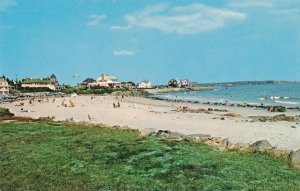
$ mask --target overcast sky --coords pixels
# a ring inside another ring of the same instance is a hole
[[[102,73],[116,75],[121,81],[130,80],[137,82],[144,80],[149,80],[156,84],[165,84],[172,77],[187,78],[192,81],[205,82],[212,82],[246,80],[300,80],[300,0],[241,0],[237,1],[229,0],[170,0],[166,1],[150,0],[0,0],[0,73],[10,77],[19,74],[19,78],[26,77],[39,77],[50,76],[53,72],[61,83],[74,84],[83,80],[88,77],[96,78]]]

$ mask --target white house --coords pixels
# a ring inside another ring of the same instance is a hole
[[[56,76],[53,73],[50,77],[44,78],[29,78],[23,79],[21,86],[24,88],[47,88],[51,90],[57,90],[59,86]]]
[[[103,74],[101,74],[99,78],[98,78],[96,82],[88,83],[88,86],[91,87],[98,87],[96,86],[103,87],[110,87],[112,88],[121,87],[121,84],[115,76],[111,76]]]
[[[175,79],[171,79],[168,83],[169,86],[173,87],[182,88],[189,87],[191,86],[191,82],[190,84],[189,80],[185,79],[181,79],[177,78]]]
[[[142,82],[138,84],[138,88],[142,89],[151,88],[152,88],[151,83],[150,81],[146,80],[142,81]]]
[[[4,95],[9,94],[9,89],[8,89],[4,87],[0,88],[0,95]]]
[[[7,81],[2,77],[0,77],[0,88],[9,88],[9,85]]]
[[[0,95],[9,94],[9,85],[7,81],[2,77],[0,77]]]

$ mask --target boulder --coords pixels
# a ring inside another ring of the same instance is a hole
[[[300,148],[299,150],[291,152],[290,157],[291,162],[293,165],[295,167],[300,169]]]
[[[158,130],[157,135],[158,136],[163,138],[168,137],[171,132],[172,131],[166,130]]]
[[[271,150],[270,153],[275,156],[278,157],[288,157],[290,155],[291,151],[287,150],[283,150],[279,149],[274,148],[276,149]]]
[[[167,139],[171,140],[175,140],[179,141],[183,140],[186,136],[183,134],[176,132],[171,132],[167,138]]]
[[[168,130],[159,130],[157,133],[157,135],[163,139],[174,140],[180,141],[184,139],[186,136],[183,134],[176,132],[172,132]]]
[[[225,139],[221,137],[214,137],[210,138],[208,140],[204,141],[205,144],[216,147],[221,148],[227,148],[229,143],[228,139]]]
[[[266,109],[268,109],[268,111],[275,112],[285,112],[286,111],[286,107],[282,106],[270,106]]]
[[[248,150],[250,148],[250,144],[246,143],[237,143],[234,145],[234,149],[242,151]]]
[[[224,114],[224,116],[233,117],[241,117],[241,115],[237,113],[226,113],[228,114]]]
[[[254,142],[254,143],[250,145],[250,148],[254,150],[255,151],[263,152],[268,151],[274,148],[273,147],[267,140],[259,140],[261,141]]]
[[[151,135],[156,133],[156,130],[153,128],[143,128],[145,129],[140,129],[139,131],[141,136],[151,136]]]
[[[200,142],[207,141],[210,137],[211,139],[211,135],[205,134],[190,134],[192,135],[187,135],[185,138],[185,140],[192,142]]]

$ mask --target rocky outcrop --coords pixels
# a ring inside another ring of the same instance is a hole
[[[231,117],[241,117],[241,115],[237,113],[226,113],[228,114],[224,114],[224,116]]]
[[[190,134],[192,135],[188,135],[185,137],[185,141],[186,140],[190,142],[193,142],[198,143],[203,142],[209,139],[210,137],[211,139],[211,135],[205,134]]]
[[[292,151],[287,150],[283,150],[275,148],[271,150],[270,153],[275,156],[278,157],[283,157],[288,158],[291,152]]]
[[[286,107],[282,106],[268,106],[267,110],[271,112],[285,112],[286,111]]]
[[[139,131],[141,136],[150,136],[156,133],[156,129],[152,128],[143,128],[145,129],[140,129]]]
[[[200,143],[208,145],[216,148],[220,150],[240,151],[249,152],[259,152],[268,153],[274,156],[278,157],[282,157],[290,160],[293,165],[297,168],[300,168],[300,150],[294,151],[293,152],[286,150],[281,150],[274,147],[266,140],[257,141],[252,144],[244,143],[238,143],[234,144],[230,142],[227,138],[217,137],[212,137],[208,134],[196,134],[186,135],[176,132],[172,132],[168,130],[158,130],[157,132],[152,127],[147,129],[141,129],[139,133],[143,136],[155,136],[168,141],[186,141],[194,143]]]
[[[250,144],[246,143],[236,143],[235,145],[234,143],[233,150],[241,150],[242,151],[249,150],[250,146]]]
[[[284,114],[280,114],[282,115],[268,116],[250,116],[250,119],[251,117],[254,121],[267,122],[267,121],[270,122],[285,121],[292,122],[296,122],[300,120],[299,116],[287,116]]]
[[[295,167],[300,169],[300,148],[299,150],[291,152],[290,157],[291,162],[293,165]]]
[[[181,141],[182,140],[186,137],[185,135],[177,132],[172,132],[168,130],[159,130],[156,135],[161,138],[167,140]]]
[[[254,143],[250,145],[250,148],[255,151],[262,152],[268,151],[273,149],[274,147],[266,140],[259,140],[261,141],[254,142]]]
[[[220,148],[225,149],[227,148],[229,143],[228,139],[225,139],[221,137],[213,137],[211,138],[207,139],[209,140],[204,141],[205,144],[216,147]]]

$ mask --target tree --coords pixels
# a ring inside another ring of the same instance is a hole
[[[173,88],[178,87],[179,84],[177,79],[171,79],[168,83],[169,88],[170,87],[175,87]]]

